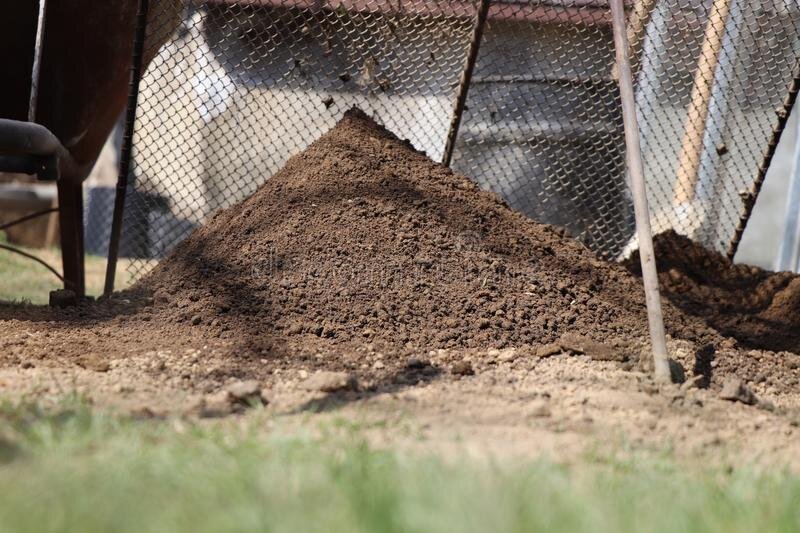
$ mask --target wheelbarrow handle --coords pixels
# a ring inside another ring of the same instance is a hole
[[[59,179],[59,162],[63,164],[72,164],[72,157],[56,136],[45,127],[36,123],[19,121],[7,119],[0,119],[0,171],[35,174],[42,180],[53,181]]]
[[[66,152],[58,138],[45,127],[36,123],[19,121],[7,119],[0,119],[0,154],[9,155],[35,155],[39,156],[58,155],[62,152]]]

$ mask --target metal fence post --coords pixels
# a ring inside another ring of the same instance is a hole
[[[658,381],[670,381],[670,373],[657,273],[651,231],[638,124],[635,105],[635,97],[626,31],[626,26],[623,0],[610,0],[613,21],[617,68],[619,75],[619,86],[622,105],[628,166],[635,211],[636,225],[639,241],[639,248],[654,363],[655,376]]]
[[[142,70],[145,41],[149,8],[149,0],[140,0],[137,14],[129,93],[128,98],[122,146],[120,154],[119,173],[117,182],[113,216],[109,243],[104,290],[104,296],[112,293],[114,289],[115,277],[127,188],[132,156],[132,146]]]
[[[728,259],[733,259],[736,253],[743,234],[766,176],[776,152],[779,143],[793,109],[800,93],[800,59],[795,64],[792,82],[787,96],[781,108],[777,109],[778,121],[772,135],[764,157],[759,167],[756,178],[751,189],[744,197],[744,207],[732,241],[727,252]]]
[[[473,73],[479,50],[491,0],[481,0],[474,27],[468,51],[466,62],[460,80],[452,117],[447,137],[442,163],[446,166],[450,166],[455,145]]]

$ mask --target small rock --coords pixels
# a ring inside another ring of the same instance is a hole
[[[586,337],[572,333],[564,333],[556,343],[564,350],[579,354],[585,353],[585,346],[590,340]]]
[[[108,372],[110,369],[110,365],[108,361],[94,354],[86,354],[79,357],[76,362],[79,366],[87,370],[98,372]]]
[[[59,290],[54,290],[49,293],[49,305],[52,307],[57,307],[62,308],[76,306],[78,302],[77,295],[75,292],[69,289],[57,289]]]
[[[128,408],[128,414],[132,419],[137,420],[148,420],[156,418],[159,418],[159,414],[151,406],[144,404],[139,405],[135,405]]]
[[[194,315],[191,320],[191,324],[195,326],[200,324],[202,320],[200,316],[198,315]]]
[[[406,363],[406,369],[421,369],[429,365],[427,360],[416,357],[410,357]]]
[[[155,293],[153,297],[153,301],[158,304],[162,305],[170,302],[170,297],[168,293],[162,289],[158,289]]]
[[[183,414],[191,416],[201,416],[204,406],[204,401],[203,397],[199,395],[196,395],[188,398],[183,407]]]
[[[385,363],[384,363],[381,361],[377,361],[372,364],[373,369],[378,370],[385,368]]]
[[[537,418],[545,418],[551,416],[551,412],[547,404],[543,401],[539,401],[533,403],[530,410],[530,416]]]
[[[311,391],[328,392],[332,392],[349,389],[352,390],[357,387],[357,382],[354,376],[345,372],[319,371],[304,381],[299,384],[300,388]]]
[[[475,372],[470,362],[466,360],[462,360],[454,364],[451,368],[451,373],[455,375],[467,376],[474,375]]]
[[[720,343],[720,347],[723,348],[727,349],[731,349],[735,348],[736,344],[736,340],[732,338],[724,338]]]
[[[758,408],[771,412],[775,412],[776,408],[775,404],[767,400],[758,400],[757,405]]]
[[[497,359],[502,362],[510,362],[516,359],[518,355],[516,349],[512,347],[513,348],[508,348],[501,350],[497,356]]]
[[[268,405],[271,401],[271,391],[266,388],[262,388],[259,393],[261,401],[263,405]]]
[[[685,391],[692,389],[699,388],[704,378],[703,374],[698,374],[688,379],[681,384],[680,389]]]
[[[557,344],[565,350],[580,354],[585,354],[594,360],[603,361],[623,361],[625,358],[623,354],[612,346],[604,343],[598,342],[586,337],[572,333],[565,333],[559,340]]]
[[[640,384],[639,390],[649,395],[653,395],[658,394],[659,390],[658,386],[652,383],[648,382],[644,382]]]
[[[734,377],[730,377],[724,382],[722,390],[719,396],[721,399],[731,401],[737,401],[749,405],[754,405],[758,401],[754,393],[748,388],[746,386],[742,380]]]
[[[543,345],[536,348],[534,355],[539,358],[543,358],[558,354],[562,352],[562,347],[557,343],[551,343]]]
[[[203,396],[200,414],[199,416],[209,418],[226,416],[233,413],[236,409],[235,401],[229,391],[225,390],[221,390],[217,392]]]
[[[243,381],[237,381],[227,386],[226,389],[234,400],[244,403],[249,403],[255,400],[260,401],[260,395],[261,387],[259,382],[255,380],[245,380]]]

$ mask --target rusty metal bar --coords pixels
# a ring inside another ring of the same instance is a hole
[[[473,74],[475,65],[478,55],[491,0],[481,0],[472,34],[465,65],[459,82],[459,86],[450,126],[447,137],[442,163],[446,166],[450,166],[455,145]]]
[[[116,188],[115,202],[109,243],[104,290],[105,295],[112,293],[114,288],[116,270],[128,182],[128,177],[131,168],[132,152],[132,146],[139,95],[140,82],[142,75],[144,50],[149,8],[149,0],[139,0],[130,81],[130,88],[128,98],[123,138],[120,155],[119,172]]]
[[[750,191],[743,195],[743,210],[732,241],[727,252],[728,258],[732,260],[736,253],[748,221],[752,213],[755,203],[777,150],[778,145],[787,125],[791,112],[794,107],[800,92],[800,59],[795,64],[793,78],[788,94],[784,100],[783,106],[777,110],[778,122],[771,137],[764,157],[759,167],[755,181]]]
[[[638,123],[635,105],[635,96],[632,71],[629,56],[629,48],[624,8],[622,0],[610,0],[613,23],[617,67],[625,133],[627,158],[631,190],[633,198],[641,264],[656,380],[669,382],[671,380],[656,265],[651,230]]]

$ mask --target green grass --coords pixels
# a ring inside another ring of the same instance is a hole
[[[17,532],[68,531],[194,532],[257,531],[296,532],[483,532],[564,531],[576,532],[797,531],[800,526],[800,479],[783,472],[761,473],[751,470],[684,469],[666,458],[633,459],[623,462],[587,458],[573,466],[560,466],[544,461],[480,461],[375,450],[366,444],[358,428],[328,426],[321,436],[284,436],[264,413],[251,414],[244,423],[233,421],[201,425],[172,421],[133,421],[99,413],[79,405],[47,414],[30,407],[0,409],[0,530]]]
[[[48,302],[49,292],[62,287],[61,282],[44,267],[29,259],[0,248],[0,301],[15,302],[28,302],[36,304],[44,304]],[[106,266],[106,258],[88,255],[85,264],[85,273],[87,294],[96,296],[102,293]],[[23,250],[42,259],[61,273],[61,256],[58,248],[35,249],[19,247]],[[117,288],[128,285],[133,281],[126,269],[129,262],[123,259],[118,263],[117,276]],[[0,231],[0,242],[7,243],[4,233]]]

